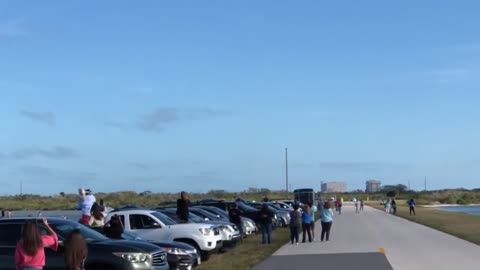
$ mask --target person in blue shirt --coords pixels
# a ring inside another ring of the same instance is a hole
[[[326,237],[326,241],[329,241],[330,236],[330,232],[333,222],[333,212],[331,203],[327,201],[321,211],[321,222],[322,228],[321,237],[321,241],[323,241]]]
[[[308,204],[306,206],[305,204],[304,210],[302,214],[302,221],[303,236],[302,243],[305,243],[306,241],[306,235],[308,232],[308,236],[309,242],[312,242],[311,225],[312,221],[311,210]]]
[[[410,215],[411,217],[412,215],[412,211],[414,216],[415,214],[416,216],[415,209],[416,204],[413,198],[409,201],[408,205],[409,203]]]

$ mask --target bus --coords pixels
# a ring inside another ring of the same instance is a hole
[[[302,203],[305,204],[310,203],[308,202],[315,203],[316,199],[316,195],[313,189],[309,188],[306,188],[302,189],[298,189],[294,190],[294,200]]]

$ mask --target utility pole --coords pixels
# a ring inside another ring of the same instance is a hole
[[[20,195],[23,195],[23,182],[21,179],[20,184]]]
[[[424,184],[424,190],[427,191],[427,177],[425,177]]]
[[[285,148],[285,160],[286,164],[285,162],[286,168],[285,166],[286,172],[286,189],[287,197],[288,199],[289,191],[288,174],[288,148]]]

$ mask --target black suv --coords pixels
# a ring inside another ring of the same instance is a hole
[[[111,240],[99,233],[85,226],[75,222],[58,218],[49,218],[48,221],[53,230],[57,233],[59,240],[59,250],[55,252],[48,248],[45,249],[46,261],[45,270],[62,270],[66,269],[63,256],[63,241],[72,231],[78,229],[84,237],[87,243],[89,250],[89,255],[86,261],[86,270],[168,270],[167,257],[166,253],[157,246],[144,242],[138,241],[116,240]],[[15,248],[18,241],[21,237],[21,230],[27,218],[14,218],[12,219],[0,219],[0,270],[15,270]],[[43,234],[47,231],[40,220],[38,223]]]

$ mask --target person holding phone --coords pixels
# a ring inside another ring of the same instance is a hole
[[[17,270],[37,270],[42,269],[45,265],[45,253],[44,248],[49,247],[55,251],[58,249],[58,237],[51,227],[50,227],[46,218],[43,219],[43,224],[47,230],[48,235],[42,235],[36,219],[27,220],[23,228],[21,240],[17,244],[15,252],[15,262]]]

